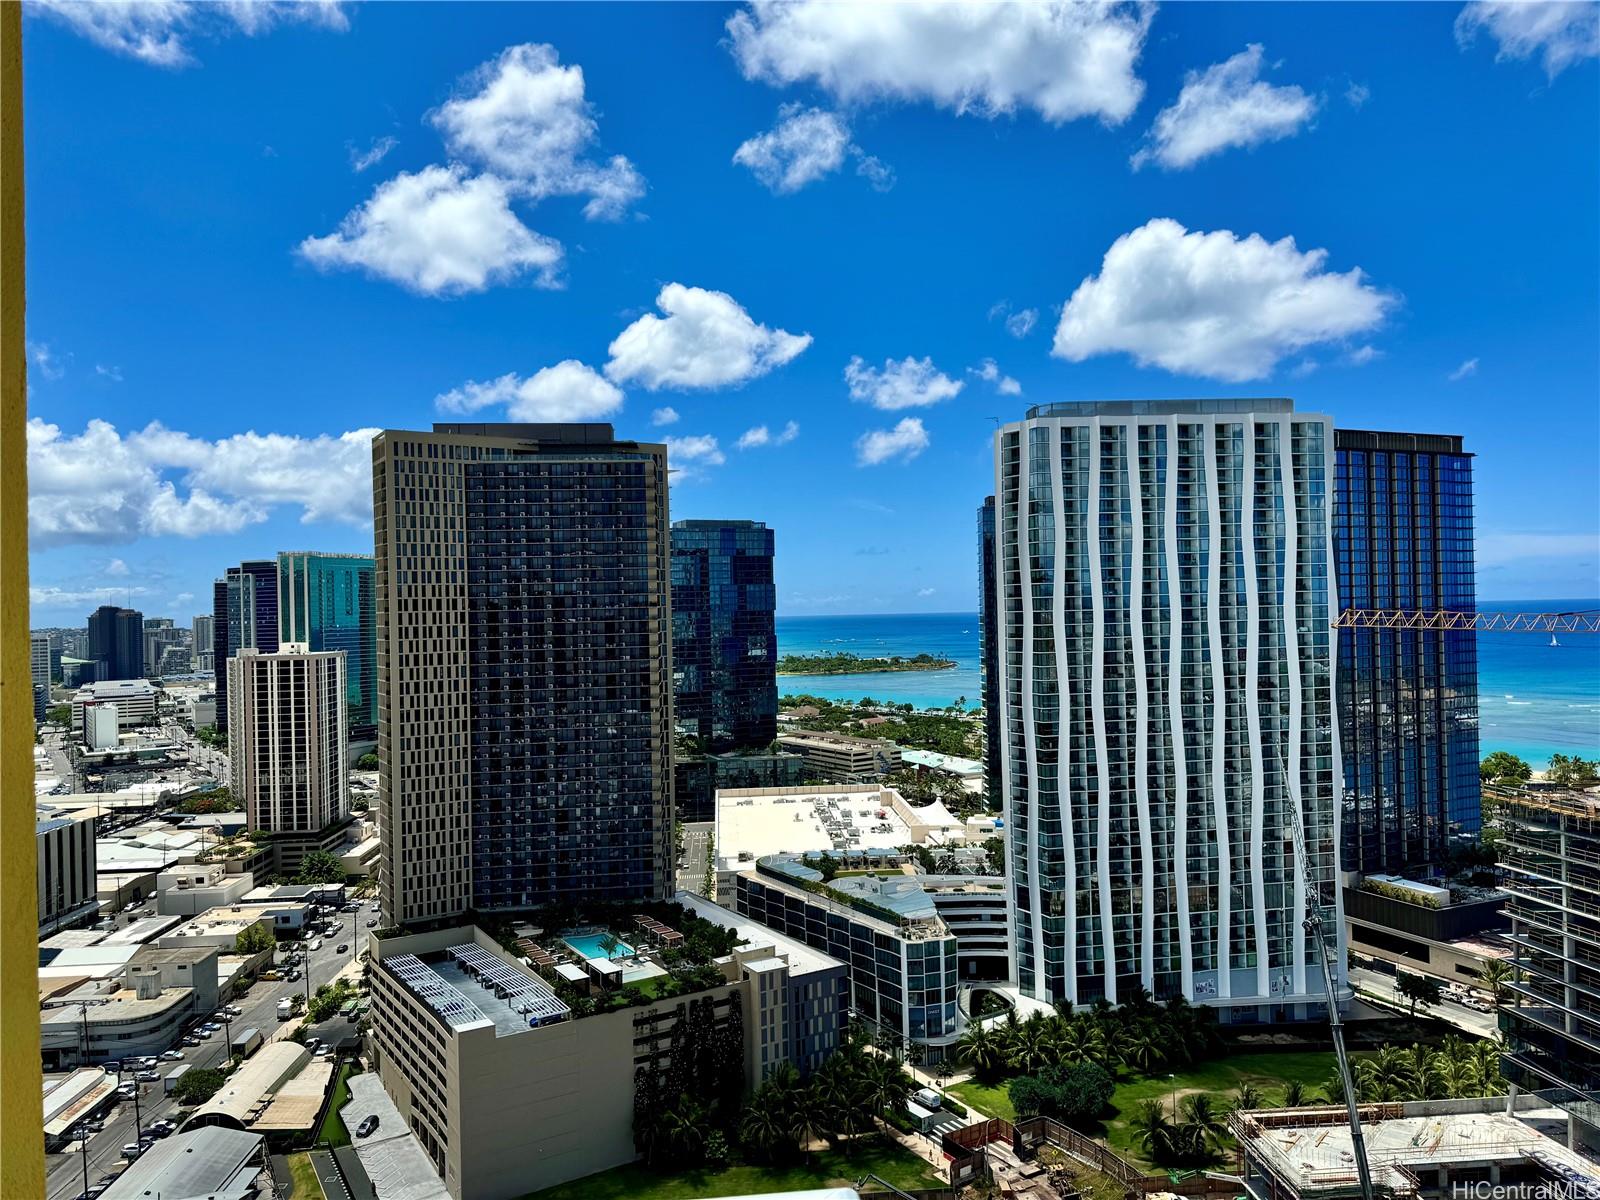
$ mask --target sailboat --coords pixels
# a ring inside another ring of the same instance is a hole
[[[1549,645],[1552,647],[1559,647],[1560,645],[1556,635],[1552,633]]]

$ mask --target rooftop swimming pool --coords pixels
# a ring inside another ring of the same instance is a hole
[[[608,957],[614,960],[632,957],[635,953],[633,947],[619,940],[616,946],[608,956],[600,944],[605,939],[605,934],[565,935],[561,940],[574,951],[587,959],[604,959]]]

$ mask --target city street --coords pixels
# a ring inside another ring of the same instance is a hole
[[[1450,999],[1442,999],[1440,1003],[1424,1010],[1419,1007],[1419,1013],[1448,1022],[1465,1032],[1480,1038],[1496,1038],[1499,1032],[1497,1015],[1493,1012],[1485,1013],[1470,1009]],[[1397,994],[1395,977],[1360,967],[1349,970],[1349,977],[1353,986],[1409,1010],[1410,1002]]]
[[[258,981],[244,997],[235,1001],[244,1013],[196,1047],[176,1047],[184,1052],[184,1062],[199,1067],[216,1067],[226,1061],[229,1034],[254,1027],[268,1040],[283,1027],[293,1027],[301,1018],[279,1023],[275,1013],[278,1000],[286,996],[304,995],[326,982],[361,953],[367,933],[366,922],[373,912],[365,903],[358,914],[338,913],[342,928],[338,934],[324,937],[322,949],[308,955],[309,972],[297,981]],[[90,1186],[120,1165],[122,1146],[137,1140],[134,1103],[130,1101],[112,1108],[104,1129],[88,1139],[88,1177]],[[85,1190],[82,1143],[74,1143],[68,1152],[47,1155],[47,1200],[71,1200]],[[163,1116],[181,1124],[184,1111],[164,1095],[162,1081],[141,1086],[138,1108],[141,1129]],[[156,1069],[163,1078],[180,1063],[163,1061]],[[343,956],[336,952],[340,943],[349,947]],[[211,1014],[199,1013],[201,1020]]]

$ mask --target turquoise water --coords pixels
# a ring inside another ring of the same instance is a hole
[[[1483,634],[1479,636],[1480,739],[1483,753],[1505,748],[1542,768],[1554,752],[1600,758],[1600,635],[1569,635],[1553,647],[1547,634]],[[980,630],[976,613],[847,616],[778,617],[777,630],[780,654],[851,653],[866,656],[930,654],[955,661],[958,666],[942,671],[841,676],[779,676],[779,694],[805,692],[835,701],[871,698],[925,707],[945,707],[963,697],[974,707],[981,695]],[[1482,611],[1579,611],[1600,609],[1600,599],[1481,603]]]
[[[600,944],[605,935],[600,934],[566,936],[561,939],[576,952],[588,959],[603,959],[607,957]],[[609,957],[614,960],[631,957],[634,953],[633,947],[620,941]]]

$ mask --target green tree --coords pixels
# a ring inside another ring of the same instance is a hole
[[[1244,1112],[1265,1108],[1265,1096],[1255,1085],[1247,1081],[1242,1083],[1234,1091],[1229,1098],[1227,1107],[1230,1112]]]
[[[46,712],[46,721],[61,726],[70,726],[72,722],[72,710],[69,704],[51,706]]]
[[[1491,753],[1482,759],[1480,766],[1480,779],[1485,782],[1505,782],[1515,784],[1526,783],[1531,776],[1532,770],[1528,763],[1522,759],[1506,751],[1500,750]]]
[[[976,1023],[969,1025],[958,1045],[958,1056],[970,1068],[980,1081],[991,1082],[999,1076],[1007,1061],[1006,1048],[1001,1038],[991,1026]]]
[[[367,771],[372,771],[380,769],[380,761],[376,753],[368,752],[359,757],[356,765],[358,770]]]
[[[1548,781],[1561,786],[1581,788],[1589,787],[1600,781],[1600,761],[1593,761],[1557,753],[1552,755],[1545,776]]]
[[[295,879],[297,884],[319,884],[342,883],[348,876],[344,867],[338,858],[325,850],[315,850],[305,855]]]
[[[1294,1108],[1304,1106],[1309,1102],[1308,1094],[1302,1082],[1297,1079],[1290,1079],[1285,1087],[1282,1102],[1282,1106],[1286,1108]]]
[[[200,1105],[209,1100],[225,1083],[226,1077],[221,1071],[211,1068],[190,1067],[173,1086],[171,1095],[178,1104],[188,1107]]]
[[[1163,1162],[1170,1158],[1173,1148],[1173,1126],[1167,1115],[1164,1104],[1158,1099],[1148,1099],[1141,1102],[1132,1120],[1132,1129],[1139,1144],[1154,1162]]]
[[[1495,1004],[1500,1005],[1505,999],[1506,984],[1511,981],[1513,972],[1509,962],[1502,959],[1489,959],[1480,973],[1480,981],[1490,993]]]
[[[241,955],[250,956],[275,948],[276,941],[272,932],[260,924],[254,924],[241,932],[236,939],[236,952]]]
[[[1397,974],[1396,992],[1403,999],[1409,1002],[1411,1016],[1415,1017],[1419,1004],[1425,1009],[1438,1004],[1442,998],[1442,986],[1439,980],[1407,972]]]
[[[1196,1146],[1219,1151],[1224,1144],[1227,1132],[1226,1122],[1223,1112],[1217,1107],[1209,1094],[1201,1092],[1186,1096],[1182,1103],[1183,1124],[1187,1127]]]

